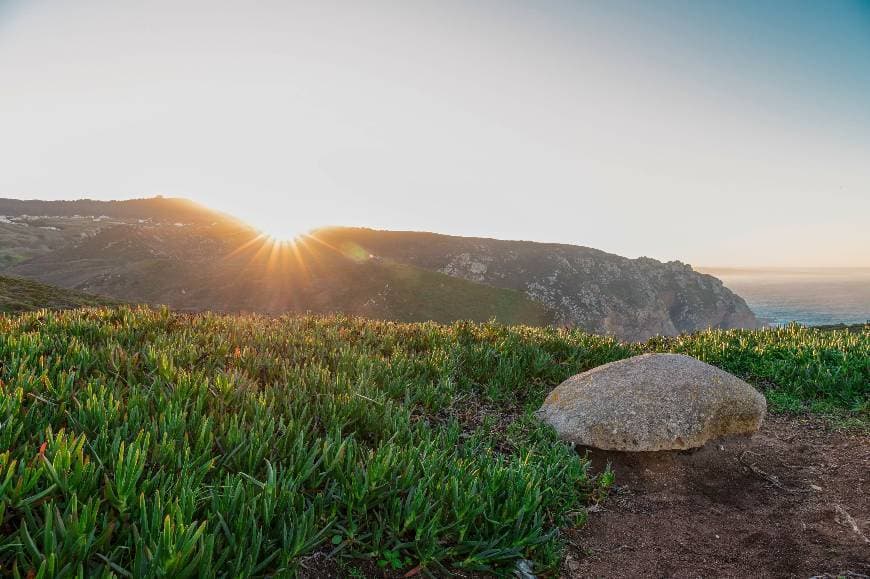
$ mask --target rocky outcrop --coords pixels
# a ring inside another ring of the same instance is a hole
[[[700,447],[709,441],[722,436],[752,434],[758,430],[766,412],[766,399],[748,384],[730,374],[690,357],[676,354],[647,354],[607,364],[568,379],[551,392],[538,412],[540,418],[554,427],[564,441],[606,450],[629,451],[679,450]]]
[[[557,324],[615,336],[625,340],[638,341],[657,335],[669,336],[709,328],[757,328],[761,325],[744,301],[728,289],[715,277],[696,272],[688,265],[677,261],[664,263],[649,258],[629,259],[590,248],[570,245],[459,237],[425,233],[340,228],[317,233],[334,243],[354,243],[381,257],[430,269],[475,282],[522,291],[554,312]]]

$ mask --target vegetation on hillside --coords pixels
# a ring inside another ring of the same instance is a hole
[[[849,327],[840,330],[820,329],[792,324],[786,327],[756,331],[710,331],[670,338],[657,338],[649,341],[644,347],[649,350],[685,353],[738,375],[763,389],[772,411],[810,411],[816,413],[851,413],[867,418],[870,408],[870,326],[858,332]]]
[[[207,222],[177,226],[173,224],[117,225],[14,266],[11,272],[52,284],[110,296],[129,302],[162,305],[185,311],[257,312],[270,314],[297,313],[341,313],[388,320],[449,322],[460,318],[483,322],[493,318],[508,324],[549,325],[554,319],[550,309],[520,291],[481,284],[425,269],[377,258],[355,244],[330,245],[310,238],[295,245],[279,243],[239,224]]]
[[[37,282],[14,277],[0,276],[0,313],[15,313],[34,310],[42,308],[59,309],[75,308],[79,307],[117,304],[119,302],[84,293],[55,287]]]
[[[409,322],[424,320],[446,323],[459,319],[483,322],[494,319],[506,324],[521,324],[544,326],[553,323],[553,314],[542,304],[531,299],[520,291],[493,287],[412,266],[379,261],[349,266],[361,272],[352,284],[341,284],[342,291],[336,291],[330,305],[339,311],[394,321]]]
[[[17,576],[255,576],[292,573],[329,555],[354,566],[357,559],[413,575],[464,569],[508,574],[519,558],[533,560],[535,572],[555,567],[560,557],[559,527],[582,521],[584,506],[598,499],[612,480],[610,473],[593,479],[584,460],[531,415],[552,387],[572,374],[646,350],[674,350],[695,355],[750,378],[771,393],[847,411],[867,412],[869,333],[819,332],[796,327],[767,332],[715,331],[633,346],[576,331],[491,324],[402,324],[347,318],[190,315],[127,307],[0,316],[0,525],[0,569]]]

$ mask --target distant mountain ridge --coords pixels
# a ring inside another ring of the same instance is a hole
[[[700,274],[680,262],[663,263],[647,258],[629,259],[594,249],[569,245],[448,236],[430,233],[380,231],[356,228],[319,229],[296,246],[278,246],[238,220],[185,200],[156,198],[115,202],[12,202],[0,199],[0,215],[56,215],[55,219],[41,221],[39,237],[51,236],[51,243],[35,243],[33,221],[0,223],[0,239],[19,240],[6,271],[61,286],[131,301],[166,304],[177,309],[267,312],[339,312],[406,321],[496,318],[504,322],[543,325],[554,323],[638,341],[657,334],[671,335],[712,327],[759,327],[758,321],[743,301],[711,276]],[[86,214],[112,217],[106,222],[72,217]]]
[[[0,216],[19,216],[23,215],[38,216],[67,217],[79,216],[86,217],[95,217],[104,216],[117,219],[170,221],[183,222],[198,222],[218,219],[233,220],[230,216],[205,207],[188,199],[169,197],[153,197],[113,201],[105,201],[88,199],[47,201],[0,198]]]

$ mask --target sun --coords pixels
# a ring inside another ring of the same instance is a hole
[[[310,234],[312,228],[289,222],[279,222],[254,224],[254,226],[262,235],[275,243],[282,244],[291,244],[297,242]]]

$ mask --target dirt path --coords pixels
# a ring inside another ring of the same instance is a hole
[[[611,460],[615,469],[617,487],[600,512],[592,513],[586,527],[568,533],[569,551],[562,569],[564,577],[806,577],[853,573],[857,577],[870,576],[870,436],[829,431],[820,420],[769,417],[761,431],[750,440],[733,440],[688,453],[656,453],[650,455],[592,452],[593,464],[599,468]]]

